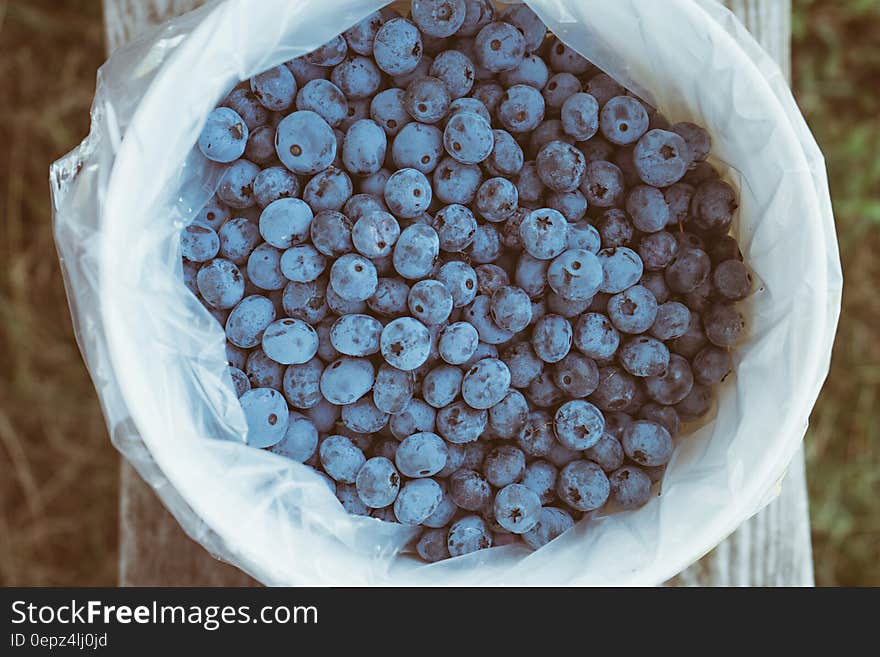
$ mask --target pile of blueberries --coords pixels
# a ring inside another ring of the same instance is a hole
[[[691,123],[669,124],[661,114],[555,37],[526,5],[513,5],[498,14],[491,0],[413,0],[408,18],[389,8],[375,13],[316,50],[240,83],[210,114],[197,145],[206,158],[225,167],[216,195],[181,234],[185,282],[224,327],[228,341],[229,371],[248,422],[248,443],[306,464],[320,472],[347,512],[424,528],[415,549],[423,559],[432,561],[517,542],[539,549],[592,511],[639,508],[649,500],[685,424],[708,413],[715,388],[732,370],[731,354],[745,326],[734,305],[751,293],[752,281],[730,229],[738,203],[734,190],[707,161],[711,144],[707,131]]]

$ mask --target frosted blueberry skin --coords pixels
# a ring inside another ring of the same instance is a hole
[[[471,91],[475,78],[475,65],[468,56],[458,50],[447,50],[437,55],[431,64],[430,75],[443,81],[450,95],[453,100],[464,97]]]
[[[472,325],[466,322],[456,322],[444,328],[440,335],[438,343],[438,351],[441,358],[446,362],[453,365],[460,365],[466,362],[474,353],[479,342],[478,332]]]
[[[246,392],[241,396],[240,401],[247,424],[247,431],[246,440],[249,445],[261,448],[269,447],[278,443],[283,439],[289,423],[289,412],[283,396],[276,390],[269,388],[256,388]]]
[[[362,451],[352,443],[349,438],[339,435],[333,435],[324,439],[319,446],[320,461],[326,473],[337,482],[349,484],[355,483],[358,473],[365,463],[366,459]]]
[[[467,8],[465,0],[413,0],[411,7],[412,18],[415,23],[424,34],[441,38],[448,37],[458,32],[464,23],[467,16]]]
[[[472,515],[459,519],[450,526],[447,539],[447,546],[449,554],[454,557],[461,556],[480,550],[492,547],[493,543],[492,533],[484,520],[480,516]]]
[[[499,100],[497,115],[498,120],[507,131],[514,133],[522,133],[531,131],[537,128],[543,120],[545,115],[545,99],[538,90],[531,86],[522,84],[518,84],[511,87],[505,91]]]
[[[198,141],[199,148],[206,158],[215,162],[226,164],[241,158],[244,154],[249,135],[249,129],[240,115],[230,108],[220,107],[210,113]]]
[[[412,478],[430,477],[442,470],[446,463],[448,455],[448,450],[445,442],[436,434],[429,432],[414,433],[402,441],[397,449],[395,460],[397,467],[404,476]]]
[[[394,510],[396,518],[401,524],[412,525],[420,524],[435,511],[442,501],[443,492],[437,482],[429,478],[411,479],[403,486],[394,503]]]
[[[447,542],[447,530],[443,528],[426,529],[420,537],[416,545],[416,551],[423,560],[429,563],[445,560],[451,556],[448,549]]]
[[[251,295],[242,299],[233,309],[228,316],[226,324],[226,337],[235,346],[247,349],[258,345],[266,328],[275,318],[275,307],[268,298],[257,295]]]
[[[313,358],[306,363],[289,365],[284,371],[282,385],[282,391],[289,404],[294,408],[303,410],[314,407],[321,401],[322,397],[320,390],[320,381],[324,368],[323,362],[317,358]]]
[[[394,465],[389,459],[382,457],[374,457],[367,460],[358,472],[355,483],[358,496],[365,505],[373,509],[386,507],[394,502],[400,490],[400,477]]]
[[[291,71],[286,66],[282,65],[265,71],[250,79],[251,90],[255,98],[267,109],[271,111],[283,111],[288,109],[293,105],[297,90],[297,83]]]
[[[557,438],[565,447],[577,451],[586,450],[598,443],[605,430],[605,419],[600,410],[592,404],[583,400],[571,400],[558,408],[554,417],[554,431]]]
[[[436,421],[437,432],[449,443],[462,444],[476,441],[486,428],[488,421],[488,413],[484,410],[475,409],[462,401],[456,401],[437,412]]]
[[[230,207],[241,210],[252,207],[255,203],[253,192],[253,184],[256,177],[260,172],[260,167],[247,159],[240,159],[228,165],[220,180],[217,195],[220,200]]]
[[[646,466],[658,466],[666,464],[672,454],[673,446],[671,437],[667,429],[658,423],[647,420],[636,420],[623,433],[622,445],[628,458],[638,464]]]
[[[474,51],[477,65],[492,72],[499,72],[512,69],[519,65],[525,55],[526,45],[525,39],[522,33],[511,24],[499,21],[488,24],[479,31],[474,40]]]
[[[690,393],[694,385],[694,379],[692,370],[688,361],[680,355],[674,353],[670,355],[669,364],[664,374],[645,378],[644,387],[648,397],[661,404],[672,405],[679,403]]]
[[[302,110],[291,113],[281,121],[276,129],[276,151],[281,162],[293,173],[301,175],[313,175],[330,166],[336,157],[337,141],[332,128],[320,115],[309,110]]]
[[[631,96],[618,96],[608,101],[602,109],[600,116],[600,129],[604,137],[612,143],[623,146],[636,143],[648,130],[649,120],[648,114],[641,102]]]
[[[489,122],[476,113],[465,111],[459,111],[451,117],[444,128],[444,146],[448,154],[457,161],[466,164],[477,164],[487,159],[492,153],[494,146],[494,134]]]
[[[567,241],[568,223],[563,215],[557,211],[547,208],[531,211],[521,223],[519,231],[524,250],[533,257],[542,260],[549,260],[558,256],[566,249]]]
[[[604,160],[594,160],[587,163],[580,187],[581,191],[592,206],[604,208],[608,208],[616,205],[624,192],[624,178],[623,173],[619,167],[612,163]]]
[[[599,466],[591,461],[577,460],[568,464],[560,471],[557,481],[557,493],[560,499],[575,510],[587,512],[594,510],[602,506],[607,500],[610,494],[610,484],[607,476]]]
[[[427,328],[419,321],[410,317],[404,317],[391,321],[383,330],[380,341],[382,355],[388,364],[405,371],[411,371],[421,366],[428,358],[431,348],[431,336]]]
[[[393,18],[385,23],[377,32],[373,46],[373,55],[378,66],[381,70],[390,75],[399,75],[409,73],[417,67],[422,56],[422,40],[418,28],[411,22],[402,18]]]
[[[321,375],[320,384],[320,392],[326,400],[337,405],[343,405],[353,403],[369,392],[373,386],[375,375],[374,367],[367,358],[341,357],[326,367]]]
[[[545,507],[540,510],[538,521],[533,529],[522,535],[523,540],[533,549],[537,550],[554,540],[574,526],[574,521],[569,513],[555,507]]]
[[[267,327],[262,336],[262,347],[267,356],[277,362],[285,365],[306,363],[312,359],[317,352],[318,344],[318,335],[311,326],[299,319],[286,318],[274,322]]]

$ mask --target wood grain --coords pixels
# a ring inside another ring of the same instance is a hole
[[[782,486],[782,493],[777,499],[701,560],[676,577],[670,584],[678,586],[810,586],[814,584],[804,461],[802,449],[796,457]],[[240,586],[257,583],[233,567],[213,559],[204,549],[186,536],[174,519],[160,503],[152,490],[127,463],[123,462],[120,503],[120,584],[129,586],[166,585]],[[162,21],[203,4],[205,0],[104,0],[108,48],[112,50]],[[726,0],[725,4],[735,12],[764,47],[779,63],[786,75],[790,75],[791,0]]]

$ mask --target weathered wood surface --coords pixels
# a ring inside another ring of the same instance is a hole
[[[670,584],[682,586],[810,586],[814,584],[804,460],[802,450],[796,457],[783,484],[781,496],[705,557],[675,578]],[[120,585],[212,585],[241,586],[255,582],[233,567],[215,560],[197,544],[188,538],[133,469],[122,462],[120,509]],[[104,0],[108,46],[111,51],[150,27],[202,4],[204,0]],[[790,75],[791,0],[724,0],[726,4],[737,14],[765,48],[780,64],[786,75]]]

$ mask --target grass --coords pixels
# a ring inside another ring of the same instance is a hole
[[[0,343],[4,373],[0,383],[0,528],[0,585],[95,585],[116,583],[118,467],[92,387],[74,342],[51,234],[47,173],[49,163],[75,146],[86,133],[96,70],[105,57],[100,5],[96,0],[0,0],[0,145]],[[880,9],[875,0],[794,0],[794,84],[799,101],[827,157],[846,277],[843,316],[830,376],[812,418],[807,447],[817,582],[824,585],[880,585],[880,416],[880,298],[875,291],[880,265],[874,254],[880,251],[880,103],[877,91],[880,67],[876,36],[880,31]]]

